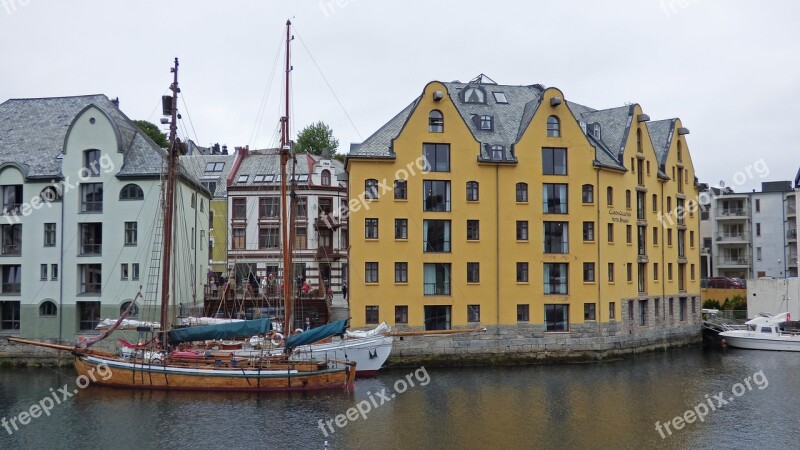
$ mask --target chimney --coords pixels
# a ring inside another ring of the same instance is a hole
[[[111,102],[116,106],[114,107],[119,108],[119,97],[117,97],[111,100]]]
[[[223,145],[222,148],[222,154],[224,155],[228,155],[227,145]]]
[[[212,148],[212,154],[216,155],[221,153],[220,146],[218,143],[215,143]]]

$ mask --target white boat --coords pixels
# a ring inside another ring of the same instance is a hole
[[[746,322],[746,330],[729,330],[719,333],[720,337],[726,340],[729,346],[739,348],[761,350],[792,351],[800,351],[800,334],[784,332],[779,329],[780,324],[791,320],[788,312],[775,315],[764,313]]]

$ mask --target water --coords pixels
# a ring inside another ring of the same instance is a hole
[[[696,348],[605,363],[512,367],[449,369],[396,369],[369,380],[358,380],[355,393],[337,391],[307,394],[239,394],[130,391],[89,386],[51,408],[49,416],[37,417],[10,434],[0,427],[0,448],[202,448],[324,448],[325,441],[335,449],[453,448],[797,448],[800,431],[800,354],[735,350],[725,352]],[[12,418],[66,385],[70,393],[77,389],[74,370],[60,369],[0,369],[0,417]],[[703,422],[696,421],[661,436],[654,424],[667,422],[696,406],[701,414],[710,399],[714,402]],[[366,415],[366,420],[354,408],[349,421],[344,413],[360,404]],[[728,404],[717,408],[719,391]]]

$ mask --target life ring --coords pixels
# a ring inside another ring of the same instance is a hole
[[[305,331],[301,328],[297,328],[294,333],[295,334],[299,334],[304,332]]]
[[[272,345],[277,346],[283,346],[284,344],[284,336],[280,333],[274,333],[271,338],[271,341]]]

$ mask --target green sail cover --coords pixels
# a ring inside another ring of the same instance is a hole
[[[343,335],[347,327],[347,319],[344,319],[294,335],[290,336],[285,342],[285,349],[290,350],[299,346],[310,344],[335,335]]]
[[[267,333],[271,327],[271,319],[264,318],[260,319],[212,325],[198,326],[169,330],[169,340],[171,344],[175,344],[183,342],[208,340],[219,339],[230,339],[240,337],[247,337],[255,335]]]

